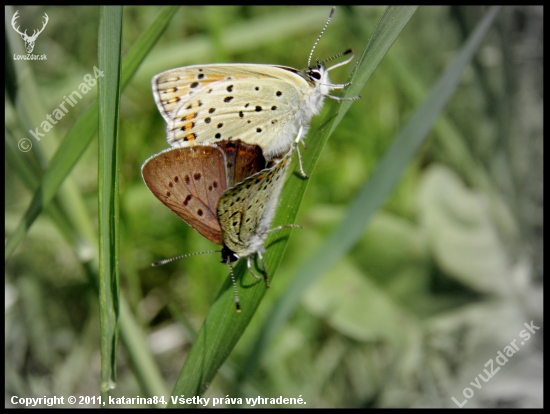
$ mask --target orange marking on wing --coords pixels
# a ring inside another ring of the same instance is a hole
[[[194,112],[196,113],[194,113],[186,116],[181,120],[185,122],[186,121],[191,121],[198,116],[198,113]]]
[[[217,74],[207,74],[206,77],[207,78],[203,81],[203,85],[208,83],[221,81],[226,79],[227,75]]]
[[[188,131],[194,128],[195,124],[196,123],[192,122],[187,124],[186,124],[182,127],[181,128],[182,131]]]

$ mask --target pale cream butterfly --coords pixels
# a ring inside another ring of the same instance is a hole
[[[327,72],[352,61],[352,57],[327,69],[323,63],[351,52],[351,49],[322,62],[318,60],[316,66],[311,66],[311,58],[318,42],[332,18],[335,8],[333,8],[326,23],[310,53],[306,70],[298,70],[287,66],[259,64],[213,64],[189,66],[165,71],[153,77],[152,82],[153,95],[159,110],[167,123],[167,142],[174,147],[186,147],[201,143],[240,139],[246,143],[258,145],[262,148],[264,156],[268,161],[287,152],[291,147],[304,140],[311,118],[321,111],[325,97],[337,100],[354,100],[360,97],[346,98],[329,95],[330,91],[344,88],[349,84],[332,84]],[[301,174],[307,177],[302,168],[301,157],[298,150]]]

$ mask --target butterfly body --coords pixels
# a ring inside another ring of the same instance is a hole
[[[261,146],[266,160],[287,152],[294,142],[298,134],[305,136],[311,118],[321,111],[324,99],[336,85],[332,85],[323,64],[319,63],[316,67],[301,71],[285,66],[254,64],[219,64],[197,65],[174,69],[156,75],[152,80],[153,94],[159,110],[167,122],[167,140],[170,145],[177,147],[191,146],[200,143],[239,139],[247,143]]]
[[[290,152],[272,167],[263,170],[253,175],[224,192],[220,198],[217,209],[219,222],[222,232],[223,244],[239,258],[244,257],[251,258],[255,253],[260,255],[264,250],[264,243],[267,235],[274,229],[270,229],[271,224],[283,185],[284,177],[289,166],[291,153]]]

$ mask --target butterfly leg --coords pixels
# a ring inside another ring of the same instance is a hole
[[[260,258],[260,262],[261,262],[264,274],[264,278],[265,282],[267,288],[270,288],[270,284],[269,283],[267,270],[261,252],[257,252],[258,257]]]
[[[296,145],[301,142],[303,144],[304,135],[303,130],[304,130],[303,126],[300,126],[300,128],[298,132],[297,136],[295,140],[295,143]]]
[[[328,95],[324,95],[325,97],[338,101],[354,101],[360,99],[361,97],[360,95],[353,97],[343,97]]]
[[[303,227],[299,225],[295,224],[285,224],[287,225],[282,225],[272,228],[265,232],[267,233],[267,234],[287,228],[297,228],[302,229]]]
[[[268,288],[270,287],[267,275],[267,271],[262,256],[260,252],[257,252],[258,255],[262,264],[263,269],[264,273],[264,278],[266,285]],[[259,276],[253,271],[252,266],[252,262],[251,257],[253,256],[248,256],[247,259],[247,265],[250,272],[256,279],[260,280],[262,278]]]
[[[256,274],[253,270],[252,267],[253,267],[252,264],[251,256],[248,256],[247,259],[247,266],[250,272],[256,279],[260,280],[262,278]]]
[[[301,155],[298,145],[301,142],[305,149],[305,144],[303,140],[304,138],[303,130],[303,126],[300,126],[297,136],[295,140],[294,148],[296,151],[298,155],[299,166],[300,172],[303,178],[309,178],[309,176],[304,172]]]
[[[354,59],[354,55],[352,53],[351,57],[346,60],[341,62],[326,69],[328,71],[327,72],[347,64],[353,60]],[[337,57],[339,57],[353,52],[351,51],[353,50],[349,49],[347,51],[341,54],[334,56],[330,59],[328,60],[331,60]],[[323,61],[325,62],[329,61],[327,60]]]
[[[302,176],[302,177],[306,179],[310,177],[304,172],[301,155],[300,151],[297,145],[296,146],[296,151],[298,155],[298,157],[300,173]]]
[[[325,86],[329,86],[331,90],[332,89],[343,89],[348,86],[351,85],[351,82],[347,82],[349,83],[341,84],[324,84]]]

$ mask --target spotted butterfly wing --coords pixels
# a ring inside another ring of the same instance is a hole
[[[188,66],[165,71],[153,77],[152,82],[153,93],[158,109],[167,122],[167,140],[170,145],[179,147],[192,146],[200,143],[239,139],[248,143],[259,145],[267,161],[289,151],[294,143],[304,139],[312,117],[320,112],[325,96],[339,101],[357,98],[341,98],[328,94],[335,89],[343,89],[347,84],[332,84],[328,75],[329,70],[348,63],[351,58],[327,69],[318,59],[316,65],[310,65],[314,49],[336,10],[334,6],[322,31],[310,52],[307,69],[301,71],[287,66],[254,64],[215,64]],[[348,50],[328,60],[350,53]],[[302,175],[306,175],[299,163]]]
[[[214,243],[223,244],[223,240],[217,216],[217,205],[221,196],[226,190],[265,167],[265,160],[259,147],[239,141],[224,141],[214,144],[183,148],[174,148],[163,151],[146,160],[142,167],[142,176],[146,185],[155,196],[188,224],[202,235]]]
[[[285,152],[290,148],[301,127],[306,127],[312,117],[320,111],[324,98],[323,93],[328,94],[329,89],[314,82],[309,82],[309,77],[305,73],[289,67],[251,64],[212,64],[207,65],[183,67],[164,72],[154,77],[152,82],[156,103],[167,124],[167,139],[169,144],[175,146],[189,146],[197,143],[239,139],[248,143],[261,146],[267,159]],[[331,84],[327,77],[326,83]]]
[[[288,152],[279,162],[272,167],[261,171],[253,175],[224,192],[220,198],[217,209],[218,218],[221,229],[224,246],[238,257],[248,257],[250,269],[250,256],[256,253],[261,254],[263,250],[263,244],[270,230],[271,223],[284,181],[284,176],[290,164],[292,152]]]

